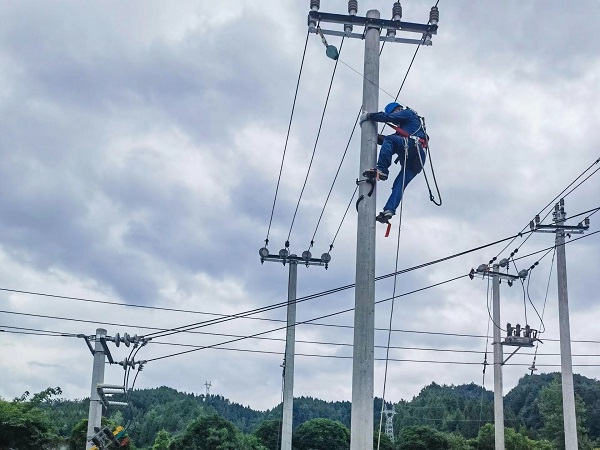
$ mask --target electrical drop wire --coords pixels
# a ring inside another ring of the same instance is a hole
[[[327,107],[338,65],[338,60],[336,60],[332,74],[328,90],[323,109],[313,150],[303,185],[298,200],[293,216],[285,246],[289,248],[289,242],[296,217],[303,194],[306,186],[318,144]],[[340,46],[339,53],[341,54],[345,38],[342,38]]]
[[[545,325],[543,321],[548,295],[551,278],[555,260],[556,252],[556,247],[554,247],[554,251],[551,264],[546,290],[544,302],[540,319],[540,329],[543,325],[545,330]],[[539,341],[538,341],[535,348],[533,360],[531,368],[531,374],[532,376],[535,369],[535,365],[538,352],[539,345]]]
[[[393,280],[393,289],[390,310],[389,327],[387,340],[385,364],[384,367],[384,375],[382,393],[382,406],[380,416],[377,450],[380,448],[382,425],[385,406],[386,390],[388,370],[388,363],[391,339],[395,298],[397,283],[397,274]],[[403,212],[405,183],[406,167],[406,163],[408,151],[408,144],[405,140],[404,162],[402,168],[403,172],[402,185],[402,200],[400,207],[397,243],[394,272],[398,272],[398,267],[400,243]]]
[[[307,32],[303,53],[300,67],[296,86],[290,118],[284,146],[283,154],[276,187],[267,233],[265,241],[265,245],[268,245],[269,239],[270,230],[272,223],[276,201],[280,184],[282,172],[286,154],[295,107],[302,73],[310,32]]]

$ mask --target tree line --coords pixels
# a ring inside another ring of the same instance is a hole
[[[279,448],[281,405],[267,411],[257,411],[229,400],[219,395],[198,395],[180,392],[164,386],[159,388],[137,390],[130,393],[130,408],[109,411],[104,423],[113,426],[129,424],[130,449],[174,450],[189,449],[275,450]],[[393,441],[379,431],[382,400],[376,399],[373,413],[376,426],[374,447],[383,450],[432,449],[465,450],[494,448],[493,393],[473,384],[454,386],[443,386],[432,383],[411,400],[402,400],[394,404]],[[88,400],[67,400],[56,398],[62,393],[59,388],[50,388],[33,396],[28,393],[11,401],[0,399],[0,449],[83,449],[87,422]],[[562,450],[564,446],[560,374],[525,375],[504,398],[506,449],[533,450]],[[351,402],[329,402],[308,397],[294,399],[293,445],[296,450],[349,449]],[[600,449],[600,381],[574,375],[579,444],[581,450]]]

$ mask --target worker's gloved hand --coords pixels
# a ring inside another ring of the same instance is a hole
[[[370,120],[370,119],[369,115],[371,114],[365,111],[362,111],[359,120],[359,125],[362,125],[363,122]]]

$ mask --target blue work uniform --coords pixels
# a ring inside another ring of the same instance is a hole
[[[393,134],[384,137],[379,154],[377,165],[377,169],[385,174],[389,174],[389,168],[392,162],[393,155],[398,155],[399,162],[403,165],[406,158],[406,164],[401,169],[392,186],[392,192],[383,209],[395,213],[402,199],[403,192],[406,187],[421,171],[426,158],[426,151],[411,138],[405,138],[397,134]],[[425,134],[420,120],[416,113],[408,108],[394,113],[377,112],[369,114],[369,119],[376,122],[391,123],[399,127],[411,136],[425,139]]]

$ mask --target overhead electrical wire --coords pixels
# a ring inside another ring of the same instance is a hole
[[[285,246],[289,248],[289,242],[299,207],[308,179],[313,162],[320,136],[329,99],[334,80],[338,65],[339,59],[336,59],[331,78],[322,113],[311,157],[304,182],[298,200],[293,216]],[[339,51],[341,53],[345,38],[342,38]]]
[[[269,239],[270,230],[272,223],[276,201],[280,184],[282,172],[286,154],[295,107],[302,73],[310,32],[307,32],[302,58],[297,81],[290,117],[286,137],[277,183],[270,218],[269,222],[268,229],[265,241],[265,245],[268,245]]]
[[[540,215],[550,206],[558,199],[572,186],[592,168],[596,164],[600,163],[600,157],[591,164],[557,195],[545,206],[541,209],[537,215]],[[501,254],[512,244],[513,240],[508,243],[496,256],[496,259]],[[522,228],[521,233],[526,230],[529,225],[529,223]],[[551,213],[552,209],[551,208],[542,220],[542,221]],[[521,243],[521,246],[528,240],[530,236],[528,236],[525,241]],[[581,184],[581,183],[575,187],[578,188]],[[595,173],[599,170],[597,169],[594,173]],[[589,177],[588,178],[582,181],[586,181]],[[570,191],[569,194],[572,192],[574,191]]]
[[[169,355],[165,355],[157,358],[153,358],[152,361],[188,353],[206,348],[209,348],[221,345],[225,345],[230,343],[257,336],[284,329],[288,327],[287,325],[278,328],[253,334],[244,338],[235,339],[203,347],[198,349],[190,350]],[[466,274],[447,280],[405,293],[398,295],[398,297],[406,296],[418,292],[442,285],[468,276]],[[354,308],[350,308],[348,309],[327,314],[314,318],[303,321],[297,322],[293,325],[299,325],[330,317],[349,312],[354,310]],[[391,300],[391,298],[387,298],[374,303],[382,303]]]
[[[154,334],[165,335],[172,334],[213,324],[235,319],[249,315],[260,313],[289,305],[287,301],[280,303],[232,315],[227,319],[220,320],[218,319],[194,323],[174,328],[167,334],[152,333],[150,336]],[[442,262],[476,251],[489,247],[513,238],[512,236],[497,241],[455,254],[405,269],[393,273],[380,276],[375,278],[376,281],[422,268]],[[295,304],[305,301],[349,289],[355,287],[355,283],[319,293],[299,298],[295,300]]]
[[[312,247],[322,218],[335,184],[349,148],[361,114],[362,112],[362,104],[359,109],[346,146],[341,158],[340,162],[322,209],[314,231],[310,246]],[[358,189],[358,185],[356,185],[352,196],[332,241],[329,248],[329,252],[333,249],[334,243],[345,219],[350,206]],[[385,40],[381,46],[379,55],[380,57],[385,46]],[[349,66],[338,58],[343,65]]]
[[[79,301],[132,307],[204,314],[215,314],[190,310],[180,310],[173,308],[167,308],[120,303],[89,299],[85,298],[65,296],[21,290],[4,288],[0,288],[0,291],[4,291],[23,294]],[[513,238],[512,236],[483,246],[478,247],[427,263],[398,271],[398,274],[404,273],[444,261],[459,256],[488,247]],[[281,322],[286,321],[272,319],[244,317],[243,314],[253,314],[258,313],[267,308],[273,308],[287,305],[287,301],[283,303],[231,315],[224,315],[216,314],[221,319],[225,319],[232,320],[242,318]],[[353,284],[298,298],[296,303],[331,294],[354,287]],[[314,326],[327,326],[343,328],[351,328],[351,326],[347,325],[313,323]],[[597,231],[566,242],[565,245],[580,239],[588,238],[600,231]],[[549,249],[545,249],[514,259],[519,259],[534,255]],[[394,273],[376,277],[377,281],[394,275]],[[105,324],[116,326],[129,326],[124,324],[102,322]],[[177,330],[183,332],[185,327],[169,328],[168,331]],[[191,325],[203,324],[210,325],[209,321],[195,323]],[[87,323],[100,323],[96,321],[84,321]],[[37,315],[41,317],[52,318],[51,316]],[[376,329],[379,331],[387,331],[387,329]],[[393,330],[396,331],[404,331],[402,330]]]
[[[405,350],[426,351],[465,354],[483,354],[486,352],[473,350],[455,349],[424,348],[416,347],[398,347],[391,347],[391,348]],[[212,347],[211,350],[219,350],[248,353],[283,355],[285,352],[253,349],[222,347]],[[42,333],[27,333],[16,331],[2,330],[1,327],[10,328],[18,328],[0,325],[0,332],[5,332],[15,334],[32,334],[38,336],[63,337],[77,337],[77,336],[55,331],[46,330]],[[151,341],[151,344],[156,345],[174,346],[200,349],[204,347],[199,345],[169,342]],[[298,356],[327,358],[350,359],[352,356],[314,354],[306,353],[297,353]],[[600,354],[573,354],[572,357],[600,357]],[[537,355],[549,357],[551,356],[556,357],[560,356],[560,353],[537,353]],[[523,352],[514,356],[532,356],[534,353]],[[322,343],[329,345],[353,346],[352,344]],[[385,361],[385,358],[376,358],[377,361]],[[377,348],[385,348],[385,346],[374,346]]]

